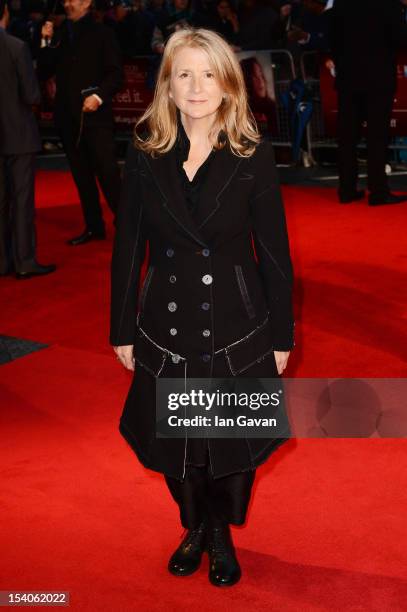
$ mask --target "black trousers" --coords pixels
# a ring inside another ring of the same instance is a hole
[[[208,454],[205,465],[193,465],[187,463],[185,477],[183,482],[171,477],[164,475],[167,486],[173,498],[179,507],[181,524],[185,529],[196,529],[202,521],[214,525],[230,524],[242,525],[245,521],[256,471],[255,469],[236,473],[216,479],[212,477]],[[196,443],[200,446],[200,439],[191,439],[192,444]]]
[[[338,142],[339,146],[338,157],[340,188],[339,192],[341,196],[347,197],[352,195],[357,189],[358,172],[357,155],[357,146],[361,136],[363,122],[367,120],[367,152],[368,188],[371,193],[380,196],[387,194],[389,190],[385,169],[390,132],[390,122],[394,96],[394,92],[390,91],[362,92],[354,92],[343,87],[338,90]]]
[[[8,273],[14,266],[15,272],[27,272],[35,263],[36,240],[35,223],[35,204],[34,200],[35,178],[35,156],[32,152],[28,154],[0,156],[0,274]]]
[[[99,127],[86,126],[86,114],[84,114],[82,130],[80,130],[80,124],[69,117],[58,117],[57,124],[59,132],[79,196],[86,228],[91,231],[103,233],[105,229],[96,177],[110,209],[115,214],[119,202],[121,181],[120,172],[117,161],[114,137],[113,126]]]

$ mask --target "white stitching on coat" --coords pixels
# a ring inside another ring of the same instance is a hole
[[[282,276],[284,277],[287,282],[289,282],[287,277],[284,272],[281,268],[276,260],[271,254],[263,242],[258,234],[257,233],[257,238],[260,244],[277,268]]]
[[[215,354],[217,354],[236,345],[245,340],[251,336],[255,333],[262,327],[266,324],[268,320],[268,315],[265,320],[253,330],[248,334],[242,338],[216,351]]]

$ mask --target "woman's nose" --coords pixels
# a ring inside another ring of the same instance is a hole
[[[202,88],[201,81],[199,77],[193,77],[192,79],[191,86],[192,90],[194,93],[198,93],[200,92]]]

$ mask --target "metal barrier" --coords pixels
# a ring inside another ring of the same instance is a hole
[[[280,101],[280,97],[289,87],[291,82],[296,76],[294,60],[292,54],[288,51],[284,49],[277,49],[275,50],[270,50],[272,68],[274,80],[276,109],[277,110],[278,130],[278,134],[271,134],[271,140],[274,146],[282,146],[291,147],[291,139],[290,118],[287,110]]]
[[[304,51],[300,60],[300,64],[301,78],[310,90],[312,95],[313,107],[313,111],[310,122],[307,127],[307,139],[308,151],[311,159],[315,164],[314,156],[314,152],[316,148],[337,147],[337,139],[325,135],[323,110],[319,74],[320,67],[319,60],[320,54],[316,51]]]

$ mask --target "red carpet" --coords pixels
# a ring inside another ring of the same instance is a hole
[[[39,261],[58,263],[58,272],[48,277],[17,282],[14,278],[1,279],[1,334],[47,343],[50,347],[0,367],[2,542],[0,568],[0,590],[71,591],[71,608],[81,610],[223,610],[405,610],[407,598],[407,520],[407,447],[404,440],[291,440],[259,470],[246,528],[232,529],[243,571],[241,583],[229,590],[216,589],[207,583],[207,559],[198,573],[188,578],[174,578],[166,572],[167,559],[183,535],[175,506],[160,475],[143,469],[116,430],[131,375],[118,365],[108,344],[108,275],[111,241],[70,249],[63,241],[83,228],[75,192],[67,174],[39,173],[37,186]],[[370,209],[365,202],[340,207],[329,188],[285,188],[285,198],[296,277],[297,346],[291,358],[289,376],[406,377],[406,263],[405,236],[407,205]]]

